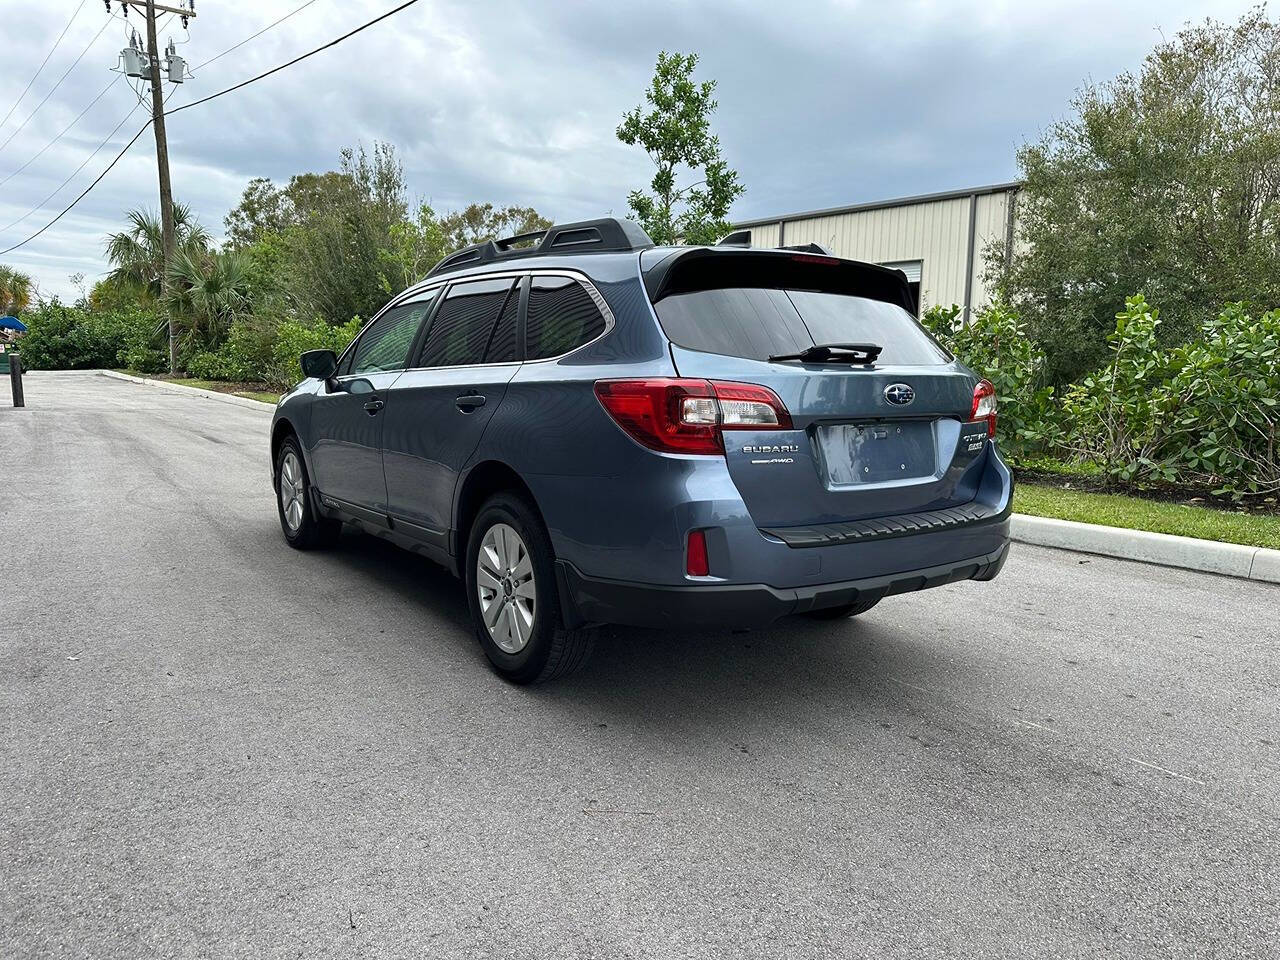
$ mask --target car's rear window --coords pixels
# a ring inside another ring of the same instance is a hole
[[[902,306],[880,300],[843,294],[754,287],[737,287],[700,290],[663,297],[654,308],[668,338],[681,347],[762,361],[773,355],[796,353],[816,344],[849,343],[874,343],[884,348],[877,362],[886,365],[939,365],[950,359]]]

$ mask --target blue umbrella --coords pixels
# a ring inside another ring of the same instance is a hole
[[[4,316],[0,318],[0,329],[11,329],[20,332],[26,332],[28,328],[23,322],[12,316]]]

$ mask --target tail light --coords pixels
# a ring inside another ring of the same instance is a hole
[[[988,437],[994,437],[996,432],[997,414],[997,400],[994,385],[989,381],[985,379],[979,381],[974,389],[970,421],[986,420]]]
[[[663,452],[713,455],[724,453],[722,430],[752,430],[791,429],[792,423],[788,411],[773,391],[761,385],[721,381],[674,378],[652,378],[633,380],[602,380],[595,383],[595,391],[603,407],[625,432],[642,445]]]

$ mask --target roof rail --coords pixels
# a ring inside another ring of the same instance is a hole
[[[634,251],[653,246],[653,242],[638,223],[620,218],[610,217],[601,219],[554,225],[546,229],[497,240],[487,240],[464,248],[446,256],[427,273],[428,277],[475,264],[554,253],[572,253]]]

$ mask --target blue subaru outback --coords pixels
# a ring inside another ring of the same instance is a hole
[[[585,662],[598,623],[672,628],[760,626],[792,613],[833,619],[864,613],[887,595],[998,575],[1008,552],[1012,479],[993,442],[997,406],[992,386],[952,358],[914,321],[912,296],[901,272],[832,256],[820,247],[753,249],[728,239],[715,247],[657,247],[633,222],[609,218],[476,245],[454,253],[384,308],[339,357],[327,350],[302,355],[303,380],[279,402],[270,436],[273,474],[284,537],[298,549],[330,545],[346,523],[441,562],[463,579],[477,637],[497,673],[520,684],[562,676]]]

